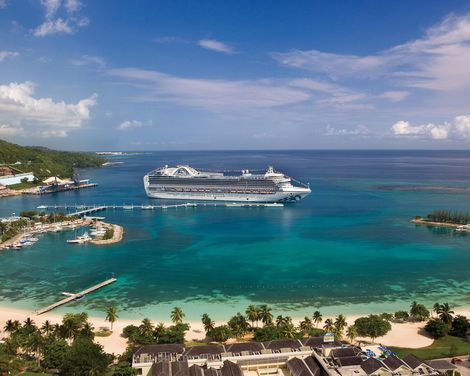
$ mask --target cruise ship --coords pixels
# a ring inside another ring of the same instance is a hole
[[[175,167],[164,166],[153,171],[144,176],[144,186],[148,197],[160,199],[243,202],[278,203],[298,201],[310,194],[311,190],[308,185],[298,182],[282,173],[274,171],[273,167],[269,167],[265,173],[255,174],[243,169],[239,175],[231,175],[220,172],[199,171],[187,165],[179,165]]]

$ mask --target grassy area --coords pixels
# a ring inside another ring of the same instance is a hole
[[[30,372],[31,371],[27,371],[23,373],[18,374],[24,376],[53,376],[52,374],[48,373],[41,373],[43,372],[38,373]]]
[[[40,183],[28,182],[22,182],[17,184],[11,185],[8,186],[9,189],[17,190],[31,188],[37,187],[39,184]]]
[[[109,337],[112,333],[112,331],[110,329],[106,328],[100,328],[99,330],[94,332],[95,336],[98,337]]]
[[[415,349],[408,348],[390,347],[399,357],[403,357],[411,353],[412,354],[423,359],[433,359],[442,358],[460,355],[466,355],[470,353],[470,342],[460,337],[446,336],[434,341],[432,345],[426,347]]]

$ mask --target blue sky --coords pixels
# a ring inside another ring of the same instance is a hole
[[[0,0],[0,138],[23,144],[33,144],[65,149],[98,150],[280,149],[371,148],[461,149],[470,146],[470,5],[467,1],[161,1]]]

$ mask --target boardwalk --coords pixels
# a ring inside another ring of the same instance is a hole
[[[68,303],[74,300],[101,288],[115,282],[118,279],[114,278],[111,278],[80,292],[67,297],[67,298],[61,300],[44,308],[37,311],[36,310],[37,315],[40,315],[47,312],[52,310],[60,306]]]

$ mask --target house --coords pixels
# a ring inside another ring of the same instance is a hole
[[[383,363],[395,374],[399,373],[401,375],[411,375],[412,371],[410,367],[402,360],[397,357],[392,355],[393,356],[389,356],[383,360]]]
[[[371,357],[366,360],[362,362],[360,366],[367,375],[372,376],[385,376],[392,375],[392,372],[380,361],[375,358]]]
[[[423,360],[411,354],[409,354],[403,358],[403,360],[411,369],[414,373],[418,373],[422,375],[432,374],[436,374],[436,371],[427,363]]]

